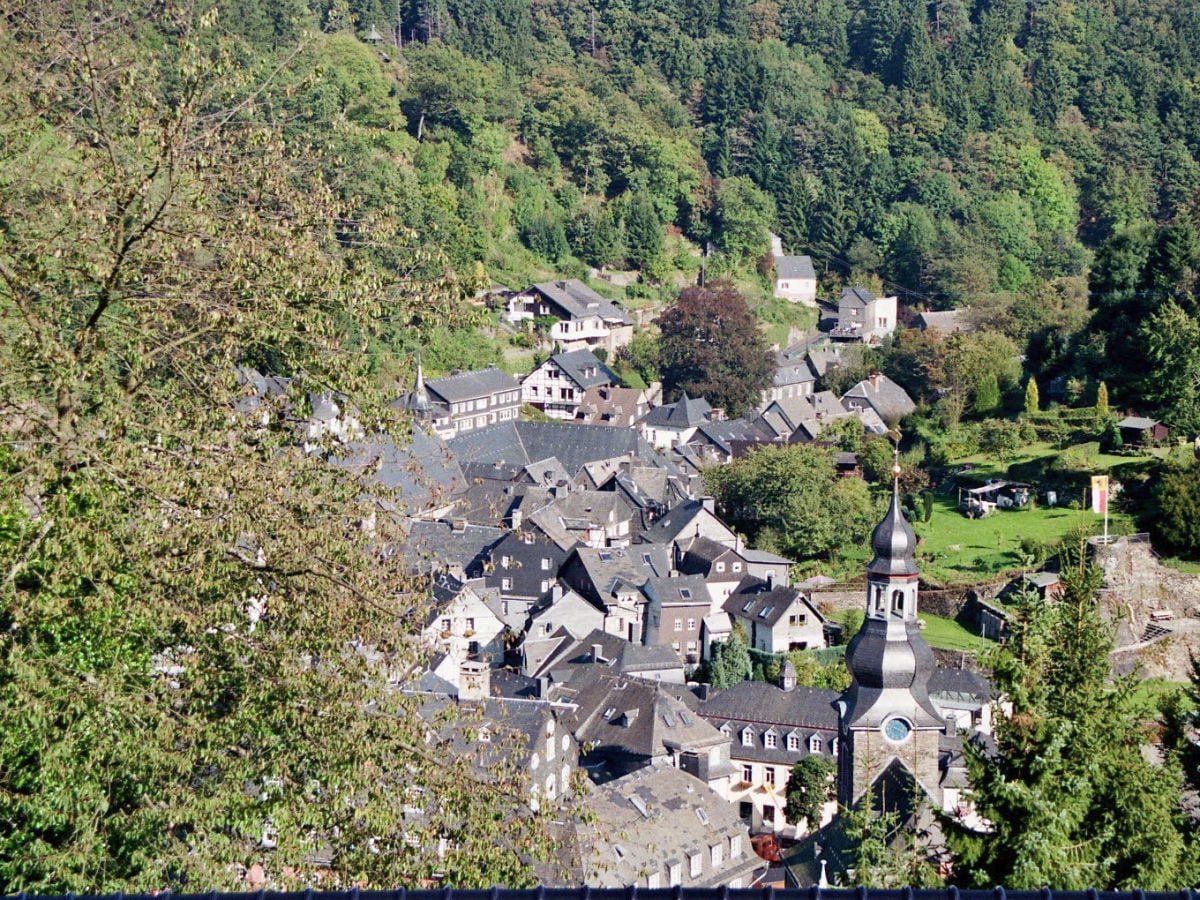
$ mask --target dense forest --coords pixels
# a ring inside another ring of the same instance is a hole
[[[254,50],[287,56],[294,77],[317,76],[310,90],[288,90],[276,108],[293,140],[322,145],[329,182],[362,213],[391,208],[465,278],[515,284],[539,272],[581,276],[591,267],[633,268],[643,277],[631,291],[655,297],[655,285],[695,273],[698,248],[710,248],[709,272],[751,272],[767,251],[767,228],[782,236],[785,252],[812,254],[827,291],[851,281],[898,293],[907,308],[982,307],[996,312],[1029,355],[1030,375],[1109,380],[1116,404],[1152,404],[1176,426],[1200,427],[1195,385],[1198,363],[1174,336],[1195,332],[1200,161],[1200,23],[1187,2],[1137,2],[758,0],[655,0],[579,3],[532,0],[360,0],[334,3],[225,0],[220,21]],[[1171,377],[1145,379],[1147,357]]]

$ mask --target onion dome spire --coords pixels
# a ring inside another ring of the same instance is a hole
[[[871,543],[875,556],[867,568],[868,574],[885,575],[919,575],[913,556],[917,543],[916,535],[904,516],[900,505],[899,482],[900,469],[897,443],[894,453],[892,496],[888,511],[872,533]]]

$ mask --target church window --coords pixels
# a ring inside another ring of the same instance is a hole
[[[897,590],[892,592],[892,611],[894,614],[903,615],[905,611],[905,602],[904,591]]]

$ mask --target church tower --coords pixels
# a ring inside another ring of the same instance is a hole
[[[940,740],[947,726],[929,698],[928,680],[936,665],[934,654],[920,633],[918,621],[918,570],[913,558],[917,538],[899,508],[898,465],[893,469],[894,481],[890,507],[870,538],[875,557],[867,567],[866,615],[862,628],[848,645],[846,658],[853,682],[839,699],[838,802],[847,807],[856,804],[881,777],[907,773],[939,808],[942,804],[939,765]]]

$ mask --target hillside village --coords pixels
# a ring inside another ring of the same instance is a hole
[[[1200,20],[1187,0],[821,0],[171,0],[38,0],[0,14],[0,687],[0,893],[26,896],[294,891],[713,888],[1167,892],[1200,885]]]
[[[402,568],[428,596],[419,632],[429,660],[419,671],[392,672],[395,685],[436,711],[451,703],[475,709],[464,727],[481,734],[513,733],[531,809],[563,808],[568,864],[538,870],[543,884],[648,887],[838,883],[852,876],[853,860],[831,822],[839,810],[862,804],[866,793],[921,796],[922,805],[976,824],[962,742],[989,742],[999,695],[969,654],[934,653],[921,636],[916,537],[901,508],[899,482],[872,536],[865,581],[796,576],[796,561],[753,547],[719,515],[702,474],[765,447],[810,444],[829,448],[826,461],[838,478],[863,478],[857,458],[824,437],[837,422],[854,420],[865,434],[896,437],[916,403],[893,380],[874,372],[839,395],[818,388],[850,343],[878,343],[896,327],[896,300],[848,288],[822,327],[774,355],[776,369],[756,408],[733,420],[698,396],[663,402],[661,385],[629,389],[602,359],[629,343],[632,319],[578,281],[558,281],[511,293],[504,302],[506,317],[553,316],[554,353],[521,379],[494,367],[426,379],[418,362],[414,384],[390,403],[411,421],[411,442],[370,438],[335,397],[313,397],[311,418],[298,426],[315,449],[324,435],[347,448],[330,461],[368,472],[400,497],[403,537],[380,547],[381,564]],[[1142,544],[1121,541],[1092,547],[1107,576],[1105,607],[1123,623],[1115,667],[1144,673],[1170,644],[1175,659],[1197,646],[1200,576],[1152,577],[1132,556]],[[1033,588],[1052,600],[1060,584],[1054,569],[939,598],[937,607],[984,636],[1003,633],[1007,592]],[[834,652],[830,666],[841,668],[848,609],[864,613],[866,624],[845,659],[852,677],[846,690],[799,684],[792,653]],[[827,761],[828,790],[805,817],[790,815],[792,768],[806,759]],[[963,517],[1027,505],[1033,488],[997,481],[964,492]],[[753,654],[759,677],[714,687],[714,664],[733,639]],[[289,385],[243,370],[243,410],[258,410]],[[966,317],[926,315],[919,328],[984,328]],[[811,272],[810,260],[780,260],[780,273]],[[796,274],[780,275],[780,293],[795,289]],[[582,801],[591,812],[585,821],[570,812]],[[929,858],[949,858],[934,837]],[[803,291],[792,302],[818,303]]]

